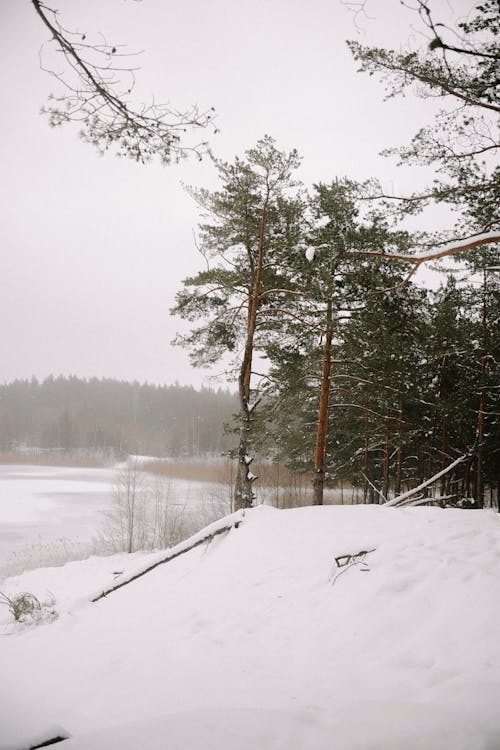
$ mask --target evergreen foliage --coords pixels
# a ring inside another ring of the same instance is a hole
[[[255,404],[259,397],[258,388],[252,378],[255,353],[264,348],[268,332],[276,326],[283,311],[282,300],[301,293],[292,285],[291,260],[300,250],[304,207],[298,186],[293,179],[293,173],[300,164],[297,152],[284,153],[277,149],[272,138],[266,136],[232,164],[215,161],[221,184],[219,191],[191,190],[192,194],[206,213],[207,220],[200,227],[200,248],[207,262],[207,269],[184,281],[184,289],[178,293],[173,313],[193,322],[202,319],[202,324],[187,335],[178,337],[175,342],[190,349],[193,364],[214,363],[227,354],[235,353],[234,369],[238,383],[239,411],[238,473],[235,485],[234,508],[250,507],[254,498],[252,484],[255,478],[249,468],[254,444]]]

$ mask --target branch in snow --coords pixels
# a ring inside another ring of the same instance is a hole
[[[116,584],[95,595],[91,598],[91,602],[96,602],[105,597],[109,594],[126,585],[149,572],[160,565],[170,561],[184,553],[189,551],[207,541],[211,541],[216,536],[222,533],[226,533],[234,528],[238,528],[242,522],[245,514],[244,510],[239,510],[209,525],[194,535],[168,550],[166,554],[162,552],[157,560],[146,567],[130,573],[126,578],[121,580]]]
[[[449,500],[457,499],[457,495],[442,495],[434,497],[423,497],[413,498],[404,502],[396,507],[403,507],[416,506],[424,504],[442,504]]]
[[[405,502],[414,495],[417,495],[424,489],[452,470],[469,457],[467,455],[463,455],[455,460],[449,465],[430,478],[426,480],[418,486],[390,500],[383,504],[383,507],[398,506],[402,504],[411,506],[412,502]],[[416,497],[415,502],[421,499]]]
[[[71,734],[61,726],[55,725],[46,728],[46,729],[35,734],[27,735],[23,738],[22,744],[20,743],[2,745],[6,750],[24,747],[34,750],[58,743],[71,738]]]

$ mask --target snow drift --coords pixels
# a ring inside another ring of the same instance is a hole
[[[0,640],[2,670],[0,748],[20,750],[36,743],[54,725],[72,735],[58,746],[67,750],[97,750],[114,747],[124,750],[226,750],[333,750],[497,750],[500,746],[500,656],[498,646],[500,611],[500,518],[491,512],[412,508],[397,510],[370,506],[326,507],[279,511],[263,507],[247,512],[239,527],[173,559],[95,603],[88,601],[97,589],[110,586],[115,572],[131,566],[126,557],[72,563],[64,568],[38,570],[3,582],[2,588],[11,593],[25,589],[42,596],[47,588],[56,596],[59,620],[29,628],[12,625],[3,611],[4,635]],[[339,569],[334,558],[356,554],[371,549],[361,565],[355,558]]]

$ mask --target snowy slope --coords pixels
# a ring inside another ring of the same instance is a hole
[[[66,750],[177,750],[269,750],[498,750],[500,746],[500,651],[497,644],[500,615],[500,518],[491,512],[411,508],[399,510],[360,506],[307,508],[283,511],[261,507],[247,513],[240,527],[161,566],[95,604],[87,603],[90,596],[113,579],[112,571],[125,569],[127,557],[75,563],[63,568],[39,570],[2,583],[4,591],[29,590],[42,596],[47,588],[55,594],[60,615],[57,621],[32,627],[10,625],[3,611],[5,637],[0,638],[1,688],[0,748],[24,748],[58,724],[73,736],[59,745]],[[372,549],[364,565],[336,569],[334,557]],[[340,569],[344,571],[332,585],[328,578]]]

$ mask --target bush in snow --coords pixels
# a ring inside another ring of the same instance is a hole
[[[7,606],[16,621],[16,622],[37,621],[44,619],[53,619],[57,616],[54,608],[55,600],[52,594],[48,601],[41,602],[33,593],[25,592],[10,596],[0,591],[0,602]]]
[[[9,610],[14,617],[16,621],[21,622],[27,619],[35,619],[37,615],[41,612],[41,604],[37,597],[30,593],[24,592],[14,596],[12,598],[1,592],[0,593],[0,601],[7,606]]]

